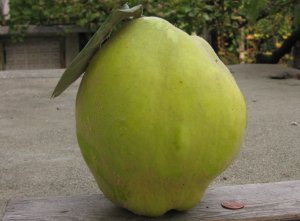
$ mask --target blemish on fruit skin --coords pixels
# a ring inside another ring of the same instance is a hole
[[[176,32],[171,28],[167,28],[168,22],[159,18],[153,17],[151,17],[151,20],[148,20],[146,17],[146,22],[150,22],[152,24],[158,29],[160,30],[167,29],[166,32],[166,37],[170,39],[173,42],[177,42],[178,40],[178,38]],[[158,20],[160,22],[158,22],[154,20]]]
[[[189,134],[189,129],[183,126],[179,126],[177,129],[174,145],[175,149],[178,151],[182,150],[183,149],[184,149],[189,146],[188,138]]]
[[[154,23],[155,27],[158,27],[156,28],[160,29],[164,26],[164,22],[156,22]]]
[[[173,43],[174,41],[174,43],[178,41],[178,37],[177,36],[172,29],[168,29],[167,32],[167,38],[169,38]]]

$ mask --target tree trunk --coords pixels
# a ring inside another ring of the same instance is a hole
[[[217,55],[219,51],[218,42],[218,33],[216,29],[214,29],[210,31],[210,33],[211,45],[214,50]]]
[[[202,30],[202,33],[201,34],[206,41],[211,45],[211,40],[210,31],[208,29],[206,24],[204,24],[204,26]]]
[[[239,46],[238,50],[239,54],[239,59],[240,63],[245,63],[245,39],[244,28],[242,28],[241,27],[240,32],[241,37],[239,41]]]
[[[296,30],[292,32],[292,33],[284,42],[281,47],[273,52],[271,56],[267,56],[262,54],[257,54],[256,57],[256,62],[259,63],[267,63],[274,64],[278,63],[281,58],[286,54],[291,52],[291,50],[296,43],[300,38],[300,25]]]
[[[300,40],[298,40],[295,45],[293,49],[293,67],[299,69],[300,69]]]

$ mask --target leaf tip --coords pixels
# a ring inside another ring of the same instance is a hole
[[[52,93],[50,98],[53,99],[57,97],[60,93],[59,93],[54,90]]]
[[[128,4],[129,3],[125,3],[121,8],[122,9],[129,9],[130,8]]]

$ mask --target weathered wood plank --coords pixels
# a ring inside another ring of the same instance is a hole
[[[298,181],[293,181],[274,183],[231,186],[209,188],[201,202],[193,209],[185,213],[173,212],[168,212],[165,216],[155,219],[160,221],[172,219],[177,221],[186,220],[216,221],[235,220],[252,221],[285,220],[300,220],[300,180]],[[150,220],[149,218],[134,215],[127,211],[117,207],[105,199],[103,195],[97,195],[62,197],[53,197],[26,199],[16,199],[9,202],[2,221],[14,221],[18,220],[29,221],[52,221],[56,220],[61,221],[69,220],[84,221],[106,220],[110,221],[123,220],[131,220],[135,221]],[[230,210],[222,208],[220,204],[224,200],[237,200],[245,203],[245,208],[238,210]]]

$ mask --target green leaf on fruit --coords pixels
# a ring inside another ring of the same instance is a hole
[[[86,45],[81,51],[75,58],[64,72],[62,76],[56,86],[52,94],[52,97],[57,97],[65,90],[84,73],[89,63],[94,55],[100,48],[103,42],[108,39],[113,29],[117,24],[123,20],[137,18],[142,16],[142,12],[143,10],[142,5],[138,5],[131,8],[126,4],[120,9],[113,10],[109,16],[103,24],[99,28]]]

